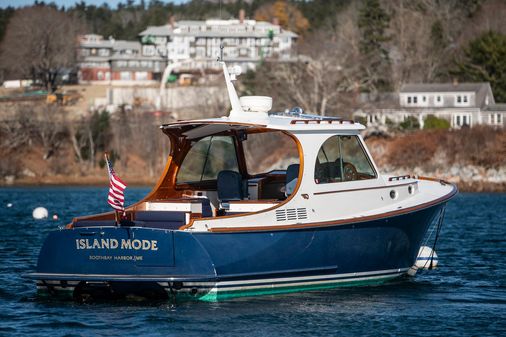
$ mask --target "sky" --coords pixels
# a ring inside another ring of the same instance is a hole
[[[0,7],[6,7],[10,6],[15,7],[21,7],[34,4],[34,0],[0,0]],[[86,4],[100,5],[105,2],[111,7],[116,7],[118,3],[123,2],[121,3],[126,3],[126,0],[85,0]],[[43,0],[47,3],[54,2],[59,6],[63,6],[68,7],[72,6],[76,3],[81,1],[79,0]],[[161,0],[162,2],[166,2],[181,3],[187,0]],[[139,3],[141,0],[134,0],[134,3]],[[149,3],[149,0],[145,0],[146,3]]]

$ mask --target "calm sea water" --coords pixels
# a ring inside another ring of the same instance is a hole
[[[467,335],[493,336],[506,335],[506,194],[461,194],[448,205],[446,219],[437,251],[440,259],[439,269],[418,274],[414,280],[376,287],[352,288],[232,300],[218,303],[187,303],[175,305],[164,302],[110,302],[82,304],[37,298],[33,281],[23,278],[23,274],[34,270],[39,249],[47,233],[58,226],[66,224],[73,216],[108,211],[105,188],[60,187],[56,188],[0,188],[0,335],[11,336],[194,336],[236,336],[241,334],[254,336],[405,335],[429,336],[434,335],[458,336]],[[61,220],[34,220],[30,214],[36,206],[45,206],[51,214],[57,213]],[[128,188],[127,200],[136,201],[147,193],[148,189]]]

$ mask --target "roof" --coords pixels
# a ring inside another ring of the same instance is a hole
[[[278,26],[268,22],[248,20],[241,24],[238,20],[208,20],[206,21],[186,20],[176,22],[174,27],[169,24],[161,26],[149,26],[138,35],[141,36],[184,36],[207,37],[267,37],[265,31],[255,31],[253,27],[258,27],[263,29],[271,27],[281,30],[274,36],[289,37],[296,38],[298,35],[290,31],[284,30]],[[199,31],[201,30],[188,31],[183,28],[190,26],[217,27],[223,27],[223,30],[209,30]],[[232,32],[224,29],[226,28],[247,28],[249,29],[238,29]]]
[[[475,103],[474,107],[482,107],[495,104],[495,102],[490,84],[489,82],[478,82],[474,83],[432,83],[410,84],[404,84],[399,93],[447,93],[451,92],[474,93],[476,94]],[[487,95],[490,99],[486,102]]]
[[[267,116],[255,113],[245,113],[245,117],[238,119],[234,119],[227,117],[205,119],[181,121],[162,125],[161,128],[165,130],[187,129],[182,133],[191,139],[205,136],[231,129],[244,129],[257,128],[288,131],[290,132],[303,131],[312,131],[316,133],[330,131],[334,132],[336,131],[357,132],[366,128],[363,125],[355,122],[336,118],[328,118],[323,120],[321,116],[306,117],[302,117],[280,113],[275,115],[271,113]]]
[[[502,103],[500,104],[494,104],[487,106],[485,110],[489,111],[506,112],[506,103]]]
[[[450,83],[428,83],[406,84],[403,85],[400,91],[402,93],[410,93],[414,92],[419,93],[442,92],[477,92],[485,88],[490,88],[490,84],[487,82],[480,82],[476,83],[456,83],[458,84]]]

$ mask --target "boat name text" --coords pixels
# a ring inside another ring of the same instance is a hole
[[[121,239],[122,240],[114,239],[76,239],[76,246],[77,250],[105,249],[136,250],[145,250],[158,251],[157,240]]]

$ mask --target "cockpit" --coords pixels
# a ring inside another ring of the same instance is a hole
[[[216,217],[254,212],[272,207],[290,197],[296,187],[300,171],[299,147],[296,138],[285,131],[252,126],[218,124],[194,125],[163,129],[171,139],[172,147],[170,162],[166,173],[152,195],[144,201],[148,210],[155,204],[160,208],[169,201],[198,202],[203,204],[202,217]]]

